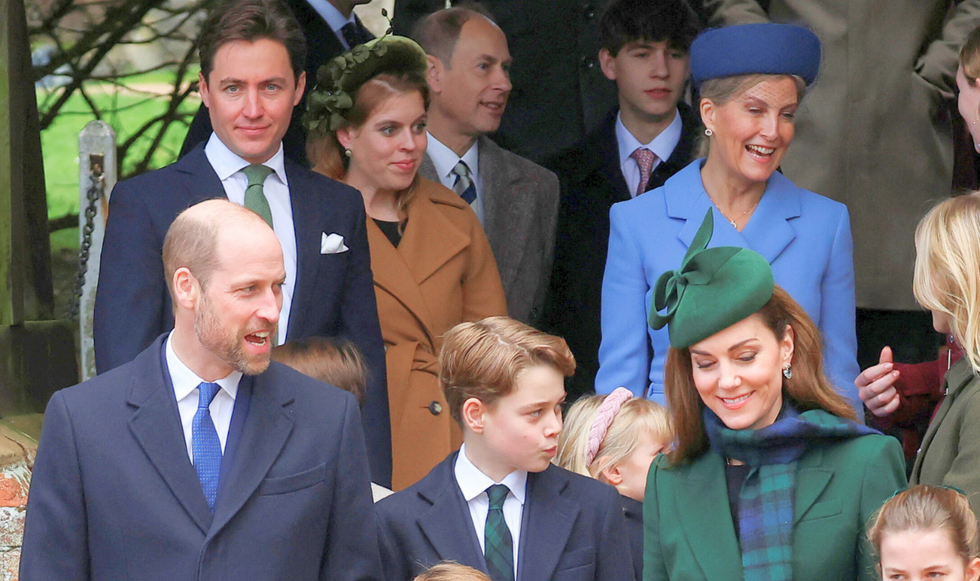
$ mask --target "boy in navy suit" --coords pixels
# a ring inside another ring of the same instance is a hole
[[[506,317],[495,317],[456,326],[446,334],[440,359],[440,378],[452,416],[462,427],[464,445],[413,486],[378,503],[382,560],[387,581],[408,581],[440,560],[453,560],[488,573],[493,581],[543,581],[560,578],[564,581],[627,580],[634,578],[621,510],[614,488],[551,465],[562,425],[561,406],[564,401],[564,378],[574,372],[575,361],[564,341]]]
[[[569,381],[569,397],[573,400],[594,389],[600,339],[600,296],[609,236],[609,211],[612,205],[656,188],[695,158],[698,140],[703,129],[698,115],[682,100],[690,74],[688,48],[699,31],[699,20],[685,0],[616,0],[610,3],[599,21],[599,62],[604,75],[617,84],[619,108],[611,113],[604,123],[581,143],[544,164],[560,176],[561,194],[553,271],[541,327],[566,339],[578,362],[577,374]]]

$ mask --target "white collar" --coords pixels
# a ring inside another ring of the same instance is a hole
[[[437,175],[441,178],[447,178],[460,160],[465,162],[474,177],[479,175],[479,140],[476,140],[466,153],[461,157],[429,133],[427,133],[428,139],[427,152],[435,167]]]
[[[332,3],[327,0],[305,0],[326,22],[331,29],[336,33],[345,25],[349,23],[355,23],[355,15],[353,11],[349,17],[345,19],[338,9]]]
[[[488,489],[491,485],[499,484],[485,474],[470,461],[466,454],[465,444],[463,444],[458,453],[454,468],[455,477],[465,500],[469,502]],[[510,491],[523,507],[525,500],[528,472],[523,470],[515,470],[503,478],[499,483],[507,486]]]
[[[674,151],[682,135],[682,123],[679,111],[675,111],[674,119],[663,131],[647,144],[642,144],[629,131],[622,122],[621,112],[617,113],[615,128],[620,158],[620,165],[623,165],[633,152],[638,148],[644,147],[653,152],[660,161],[666,161]]]
[[[218,137],[213,131],[205,147],[205,155],[218,177],[222,182],[251,164],[233,152]],[[275,174],[283,184],[288,186],[284,164],[284,156],[282,143],[281,142],[278,151],[268,160],[262,164],[273,170]]]
[[[173,332],[171,332],[166,341],[165,353],[168,369],[176,398],[178,402],[185,398],[196,388],[205,381],[188,367],[176,354],[172,346]],[[243,374],[239,371],[234,370],[227,376],[211,383],[216,383],[234,400],[237,395],[238,386]]]

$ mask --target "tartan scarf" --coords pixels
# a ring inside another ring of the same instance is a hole
[[[759,430],[734,430],[727,428],[713,412],[704,408],[703,418],[711,449],[723,456],[738,459],[750,466],[750,471],[741,489],[738,513],[744,581],[790,581],[792,577],[792,533],[794,514],[794,498],[797,461],[804,453],[808,444],[816,439],[837,440],[879,433],[863,425],[833,415],[822,410],[812,410],[800,413],[785,403],[775,423]]]

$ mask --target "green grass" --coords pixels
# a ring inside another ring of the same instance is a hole
[[[81,96],[76,94],[65,105],[57,118],[41,135],[49,219],[79,212],[79,180],[78,135],[87,123],[96,119]],[[148,120],[166,110],[166,103],[163,99],[150,101],[147,96],[105,86],[87,86],[90,97],[104,113],[103,119],[115,129],[117,143],[122,143]],[[186,134],[186,126],[176,122],[168,129],[161,146],[151,160],[151,168],[158,168],[173,162]],[[122,174],[130,172],[135,163],[144,157],[156,128],[146,133],[142,140],[132,147],[123,163]],[[140,82],[167,83],[173,74],[156,72],[139,77]],[[185,102],[182,109],[191,112],[196,111],[200,103],[196,99]],[[37,97],[40,103],[46,96],[40,90]]]

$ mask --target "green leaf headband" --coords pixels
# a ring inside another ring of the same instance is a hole
[[[771,268],[765,258],[750,249],[731,247],[706,248],[713,232],[713,212],[709,209],[686,254],[679,269],[662,273],[655,286],[648,324],[656,330],[668,325],[671,346],[678,349],[685,348],[705,339],[755,313],[765,305],[773,294],[774,284]],[[658,312],[667,309],[663,315]]]

